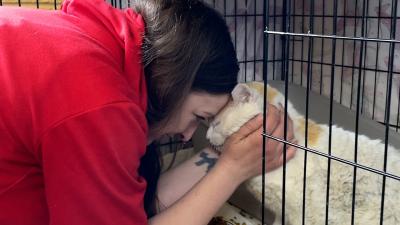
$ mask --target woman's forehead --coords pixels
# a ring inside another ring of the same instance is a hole
[[[230,94],[223,94],[219,95],[204,93],[194,92],[190,94],[189,94],[187,103],[193,108],[204,111],[206,113],[212,114],[214,115],[224,106],[225,106],[230,98]]]

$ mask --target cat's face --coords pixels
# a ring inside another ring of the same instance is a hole
[[[245,84],[238,84],[232,92],[232,98],[228,104],[217,114],[211,123],[206,136],[212,145],[217,146],[221,146],[230,135],[237,131],[240,127],[257,114],[261,113],[262,103],[262,97],[255,90],[251,89]]]

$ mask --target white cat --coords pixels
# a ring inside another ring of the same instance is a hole
[[[247,121],[263,111],[263,100],[264,84],[257,82],[237,85],[232,93],[232,100],[216,117],[211,123],[206,135],[211,144],[219,146],[223,144],[226,138],[236,131]],[[305,224],[314,225],[320,225],[325,224],[326,196],[328,172],[328,159],[308,152],[307,157],[306,191],[305,200]],[[354,167],[332,160],[331,161],[329,196],[329,225],[340,225],[351,224],[353,181],[353,175]],[[378,225],[380,220],[383,176],[357,168],[354,219],[356,225]],[[286,185],[285,224],[296,225],[302,224],[303,178],[304,161],[305,151],[299,149],[294,158],[286,164]],[[358,163],[379,170],[383,170],[384,160],[384,144],[379,140],[373,140],[363,135],[358,135]],[[265,205],[276,214],[274,225],[281,224],[282,188],[283,167],[266,174],[265,194]],[[386,177],[383,225],[400,225],[400,181]],[[350,161],[354,161],[355,134],[333,125],[332,130],[332,142],[331,155]],[[308,124],[308,147],[324,153],[328,153],[329,126],[315,123],[309,119]],[[288,101],[288,114],[293,121],[295,136],[299,145],[304,146],[305,134],[305,119],[293,107]],[[400,176],[400,152],[392,146],[388,146],[387,172]],[[258,176],[246,182],[246,187],[260,202],[262,197],[262,177]],[[267,101],[275,106],[284,105],[284,96],[275,89],[268,85],[267,92]]]

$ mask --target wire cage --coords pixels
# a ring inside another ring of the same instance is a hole
[[[34,8],[51,10],[54,9],[59,9],[61,4],[62,0],[0,0],[0,6],[14,6],[21,7]]]
[[[388,178],[400,182],[399,177],[387,172],[389,133],[399,131],[399,63],[397,59],[399,54],[398,19],[398,0],[358,0],[354,1],[334,0],[302,0],[282,1],[270,0],[266,2],[265,53],[265,80],[280,79],[285,82],[286,106],[288,95],[288,87],[289,83],[300,85],[306,88],[307,92],[306,113],[309,107],[308,96],[311,91],[328,97],[330,102],[329,111],[329,151],[325,153],[307,147],[307,140],[304,146],[294,145],[305,151],[304,164],[302,224],[306,224],[305,202],[307,170],[307,153],[317,154],[318,156],[327,158],[327,165],[326,169],[327,179],[326,186],[319,189],[327,194],[321,195],[325,200],[325,224],[330,224],[331,211],[335,211],[330,206],[330,194],[332,190],[330,183],[332,175],[331,167],[332,163],[337,162],[353,167],[352,200],[348,208],[352,210],[347,224],[358,224],[355,215],[357,210],[356,195],[357,186],[356,177],[363,171],[378,174],[381,178],[381,200],[379,211],[380,216],[379,224],[383,224],[385,210],[389,210],[385,206],[385,190]],[[382,154],[384,159],[380,168],[373,168],[364,165],[357,160],[360,119],[363,115],[384,124],[384,132],[382,139],[385,144]],[[335,123],[333,119],[333,102],[339,103],[353,110],[355,116],[354,127],[355,135],[354,158],[348,160],[333,155],[331,151],[332,127]],[[286,170],[284,165],[282,185],[282,224],[285,224],[285,216],[289,213],[285,209]],[[264,133],[265,137],[277,139]],[[293,145],[285,140],[279,140],[287,144]],[[268,177],[263,177],[263,184]]]
[[[307,147],[307,139],[304,145],[297,145],[286,141],[286,131],[283,140],[264,133],[264,137],[283,142],[287,145],[293,145],[304,151],[304,168],[302,214],[301,224],[307,224],[305,195],[307,187],[307,152],[327,160],[326,174],[328,178],[325,187],[321,187],[319,191],[323,192],[325,224],[330,224],[330,218],[334,212],[329,205],[331,189],[332,163],[339,163],[354,168],[352,174],[353,178],[351,194],[352,200],[349,206],[350,214],[347,224],[357,224],[356,212],[358,207],[356,202],[357,188],[357,174],[365,172],[380,176],[381,190],[380,208],[376,209],[380,215],[379,224],[383,224],[385,213],[385,196],[386,180],[400,182],[399,174],[388,173],[388,159],[391,155],[387,145],[392,144],[390,139],[398,139],[400,103],[400,61],[398,60],[400,52],[399,44],[399,13],[397,0],[357,0],[353,1],[339,0],[262,0],[236,0],[232,1],[220,0],[207,1],[224,15],[231,32],[241,69],[238,80],[242,82],[257,80],[263,80],[266,86],[270,80],[280,80],[284,82],[285,107],[290,100],[289,94],[292,84],[304,87],[307,93],[305,116],[308,122],[310,105],[309,96],[311,92],[327,97],[330,105],[326,115],[329,126],[329,149],[326,153]],[[355,146],[351,150],[355,156],[349,160],[336,156],[331,152],[332,126],[336,124],[334,104],[340,104],[350,109],[352,113],[351,129],[354,133]],[[383,159],[381,167],[367,166],[358,161],[359,131],[366,118],[382,124],[379,137],[384,144],[384,149],[380,149]],[[285,217],[288,213],[285,206],[286,178],[286,170],[284,165],[282,183],[281,224],[285,224]],[[264,208],[265,190],[263,188],[262,207]],[[264,174],[262,187],[269,176]],[[305,137],[309,136],[306,124]],[[263,210],[262,222],[264,225],[265,217]],[[287,110],[284,123],[287,124]]]
[[[272,80],[284,81],[285,106],[289,100],[291,84],[304,87],[307,93],[305,118],[307,122],[310,104],[308,97],[312,92],[326,97],[329,101],[328,118],[330,131],[334,123],[334,104],[339,104],[352,110],[354,116],[353,127],[355,143],[353,159],[344,159],[330,153],[323,153],[306,145],[298,145],[288,142],[286,138],[279,139],[263,132],[264,141],[269,138],[298,147],[299,151],[304,151],[304,166],[303,195],[306,191],[307,154],[325,158],[327,162],[326,172],[328,179],[325,187],[321,187],[321,192],[324,192],[325,224],[329,224],[331,214],[329,205],[331,164],[337,162],[354,168],[352,175],[356,181],[357,174],[361,171],[377,174],[382,182],[381,191],[380,224],[383,224],[385,208],[385,183],[390,179],[399,182],[400,178],[396,175],[387,172],[388,148],[391,137],[398,136],[400,125],[399,117],[400,111],[400,56],[399,5],[397,0],[355,0],[351,1],[341,0],[202,0],[216,9],[224,16],[230,31],[240,65],[239,81],[264,81],[265,85]],[[383,125],[381,137],[386,147],[382,151],[384,158],[381,168],[373,168],[364,165],[357,160],[359,129],[366,117]],[[59,9],[61,0],[0,0],[0,5],[8,5],[48,9]],[[285,207],[286,171],[284,166],[282,178],[282,224],[285,224],[285,216],[289,213]],[[355,199],[357,182],[353,182],[351,210],[351,217],[347,224],[357,224],[354,214],[357,209]],[[122,8],[129,7],[134,0],[107,0],[115,7]],[[173,139],[167,139],[164,145],[169,146],[170,151],[174,151],[183,144]],[[307,224],[305,208],[307,203],[303,197],[302,208],[302,224]],[[263,174],[263,186],[268,179],[268,175]],[[262,210],[262,224],[266,219]],[[287,124],[287,111],[284,123]],[[265,196],[265,189],[263,189],[263,200]],[[266,202],[262,202],[263,209]],[[329,139],[333,136],[330,132]]]
[[[239,81],[263,80],[263,76],[270,80],[285,80],[286,76],[289,82],[307,87],[308,68],[310,72],[310,90],[329,97],[331,93],[331,81],[333,77],[333,100],[351,109],[356,110],[358,85],[359,79],[361,84],[360,101],[360,113],[385,125],[385,109],[389,108],[384,100],[388,87],[387,78],[392,73],[392,93],[390,103],[390,127],[397,131],[399,130],[399,80],[400,68],[398,47],[394,50],[393,66],[390,59],[391,33],[394,39],[398,39],[396,30],[392,29],[392,20],[397,27],[397,20],[393,20],[391,8],[395,7],[395,1],[389,0],[366,1],[323,0],[319,1],[305,0],[279,1],[275,0],[204,0],[223,14],[230,29],[240,65]],[[268,44],[268,49],[265,53],[264,42]],[[313,48],[308,59],[308,48]],[[268,39],[263,35],[266,27]],[[264,57],[267,64],[263,65]],[[264,74],[264,66],[267,70]]]

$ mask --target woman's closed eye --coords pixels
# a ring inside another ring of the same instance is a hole
[[[213,118],[211,117],[206,117],[198,115],[197,116],[195,113],[196,121],[200,122],[201,121],[205,122],[206,124],[210,124]]]
[[[206,121],[207,123],[207,119],[205,117],[201,116],[195,114],[196,120],[199,121]]]

